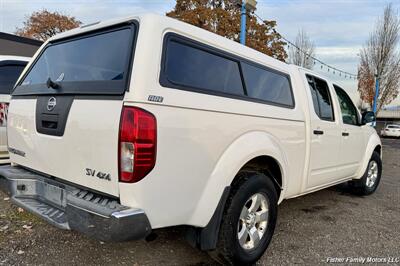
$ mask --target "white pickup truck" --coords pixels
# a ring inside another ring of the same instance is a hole
[[[9,156],[7,144],[7,134],[6,130],[8,109],[10,98],[11,98],[10,93],[14,86],[18,78],[30,59],[31,58],[18,56],[0,55],[0,164],[9,163]]]
[[[75,230],[101,240],[118,241],[146,238],[154,229],[180,225],[188,226],[187,240],[223,263],[250,264],[258,260],[268,246],[275,228],[279,202],[348,181],[356,194],[365,195],[373,193],[379,184],[382,170],[380,140],[375,130],[365,124],[374,120],[373,113],[360,114],[343,88],[314,72],[281,62],[240,44],[201,29],[167,17],[148,14],[89,25],[60,34],[45,43],[22,74],[12,93],[8,121],[8,141],[12,165],[0,167],[0,184],[16,204],[35,213],[59,228]]]

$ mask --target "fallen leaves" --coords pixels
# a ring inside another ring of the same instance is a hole
[[[25,229],[30,230],[32,229],[33,225],[23,225],[22,227]]]
[[[0,232],[6,231],[9,227],[10,226],[7,225],[0,227]]]

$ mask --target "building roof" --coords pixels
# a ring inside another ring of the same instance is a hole
[[[36,40],[28,38],[17,36],[15,35],[2,32],[0,32],[0,39],[2,39],[17,42],[31,45],[38,46],[38,47],[42,45],[43,42],[41,41]]]

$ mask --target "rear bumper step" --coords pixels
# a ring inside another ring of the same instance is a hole
[[[105,241],[120,241],[140,239],[145,238],[151,231],[151,227],[148,219],[143,210],[131,208],[121,205],[114,199],[53,180],[20,167],[7,165],[8,166],[0,166],[0,189],[10,195],[13,202],[25,209],[37,215],[58,228],[69,230],[74,230],[85,234],[93,238]]]

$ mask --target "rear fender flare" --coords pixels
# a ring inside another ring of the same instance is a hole
[[[269,156],[275,159],[280,166],[282,175],[282,189],[279,203],[283,199],[286,186],[288,173],[287,174],[288,165],[286,157],[277,138],[268,133],[260,131],[252,131],[245,134],[234,140],[222,154],[203,189],[202,195],[199,200],[196,208],[191,217],[190,224],[196,225],[200,227],[206,226],[216,210],[222,196],[225,188],[231,185],[232,181],[243,166],[252,159],[261,156]]]

